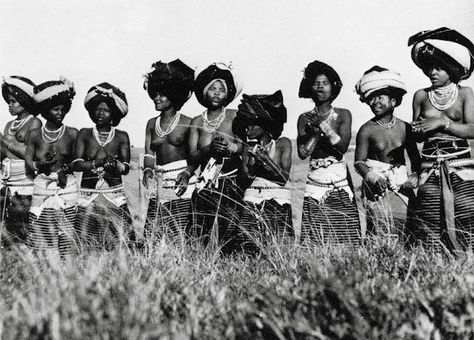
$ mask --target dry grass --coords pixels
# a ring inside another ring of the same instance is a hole
[[[331,246],[310,248],[294,244],[285,245],[270,241],[255,258],[241,255],[220,256],[219,249],[212,247],[205,249],[197,245],[174,246],[166,243],[150,244],[141,252],[122,246],[111,252],[94,252],[61,260],[56,255],[36,255],[24,246],[0,253],[0,339],[59,339],[283,339],[472,339],[474,332],[474,257],[470,254],[455,258],[448,254],[434,254],[421,249],[407,250],[382,234],[368,243],[352,248]],[[302,163],[293,167],[292,182],[301,198],[304,185],[297,172],[306,173],[306,165]],[[137,225],[143,220],[137,192],[129,191],[134,199],[130,201]],[[125,180],[128,187],[136,187],[137,179],[130,176]],[[301,213],[301,202],[293,206],[295,216]]]

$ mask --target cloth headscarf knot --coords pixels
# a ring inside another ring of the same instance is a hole
[[[178,59],[171,62],[165,63],[159,61],[153,64],[150,71],[144,75],[145,79],[143,85],[149,96],[153,100],[156,96],[158,92],[168,97],[171,102],[178,111],[181,108],[187,100],[191,97],[194,85],[194,70]]]
[[[85,98],[84,103],[86,110],[90,113],[95,110],[95,109],[99,103],[104,102],[108,105],[111,110],[112,114],[112,125],[117,126],[121,120],[123,118],[127,115],[128,111],[128,105],[127,100],[125,94],[118,88],[106,82],[99,84],[94,86],[90,88]]]
[[[60,80],[48,81],[35,86],[34,90],[35,94],[33,98],[34,98],[35,102],[39,104],[39,108],[42,114],[46,113],[50,109],[58,105],[64,105],[64,109],[66,113],[70,110],[73,99],[76,93],[73,82],[62,76],[60,76]]]
[[[238,111],[236,117],[233,122],[233,130],[235,134],[239,136],[242,140],[246,140],[246,128],[250,125],[258,125],[260,126],[271,135],[272,139],[278,139],[283,131],[283,127],[287,120],[287,110],[283,102],[283,96],[281,90],[279,90],[270,95],[248,95],[244,94],[241,103],[238,107]]]
[[[408,46],[413,45],[411,52],[412,59],[417,66],[423,70],[433,66],[440,65],[449,73],[451,82],[457,83],[461,80],[468,79],[474,70],[474,46],[472,42],[460,33],[452,29],[445,27],[432,30],[422,31],[410,37],[408,41]]]
[[[28,113],[35,115],[39,113],[37,105],[33,98],[34,96],[34,90],[35,84],[29,79],[24,77],[18,76],[3,77],[2,90],[2,95],[5,101],[8,103],[8,95],[13,96]]]
[[[208,107],[207,91],[212,84],[216,81],[221,81],[226,89],[227,96],[223,106],[226,106],[232,102],[240,93],[242,89],[242,86],[231,64],[227,64],[222,62],[215,62],[200,72],[196,76],[194,89],[197,100],[202,106]]]
[[[364,72],[364,74],[361,78],[355,85],[355,91],[360,97],[360,101],[366,102],[368,98],[376,93],[384,92],[396,99],[396,106],[400,105],[403,95],[407,93],[406,86],[404,82],[403,82],[399,73],[379,66],[375,66]]]

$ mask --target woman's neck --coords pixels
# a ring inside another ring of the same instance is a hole
[[[327,101],[322,103],[315,102],[315,108],[320,114],[324,114],[330,111],[332,107],[331,102]]]
[[[49,121],[47,121],[45,125],[46,128],[50,130],[56,130],[63,126],[63,125],[62,121],[61,123],[57,123]]]
[[[170,118],[174,117],[177,111],[176,110],[174,107],[171,107],[165,110],[161,111],[161,116],[166,118]]]
[[[216,108],[208,108],[207,113],[208,113],[208,117],[215,117],[222,113],[225,109],[224,106],[220,106]]]
[[[394,115],[393,116],[393,111],[391,111],[382,116],[379,116],[375,117],[375,120],[381,122],[379,123],[388,124],[391,122],[392,122]]]
[[[100,126],[96,125],[96,128],[98,132],[110,132],[111,128],[112,128],[111,124],[106,124],[108,125],[104,125]]]
[[[21,120],[28,117],[29,115],[30,117],[30,113],[26,111],[24,111],[15,118],[17,120]]]

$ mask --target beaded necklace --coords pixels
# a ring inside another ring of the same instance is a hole
[[[443,87],[431,89],[428,93],[429,100],[433,107],[441,111],[445,110],[452,106],[456,100],[458,96],[459,91],[458,86],[454,83],[452,83]]]
[[[161,115],[157,117],[155,124],[155,131],[157,135],[161,138],[165,137],[166,136],[172,132],[176,127],[179,121],[181,113],[177,112],[174,117],[172,122],[169,125],[165,131],[161,127]]]
[[[59,140],[63,135],[67,126],[63,125],[61,127],[56,130],[50,130],[48,129],[44,126],[41,127],[41,134],[44,141],[50,144],[55,142]],[[51,137],[47,134],[56,134],[56,137]]]
[[[223,107],[221,111],[217,117],[213,120],[209,120],[208,117],[208,110],[207,110],[202,113],[203,127],[206,132],[212,133],[216,131],[225,118],[225,107]]]
[[[115,135],[115,128],[113,127],[112,126],[109,132],[99,132],[97,128],[98,127],[93,127],[92,130],[96,141],[101,148],[103,148],[112,141]],[[101,140],[101,136],[107,136],[104,141]]]
[[[8,133],[11,135],[15,135],[32,117],[33,119],[33,115],[28,115],[28,116],[22,119],[18,120],[14,120],[10,125],[8,129]]]
[[[381,126],[387,129],[391,129],[395,124],[396,120],[396,118],[394,115],[392,119],[389,123],[383,123],[379,120],[376,120],[376,123]]]

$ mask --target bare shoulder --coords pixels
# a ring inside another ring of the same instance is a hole
[[[152,117],[154,118],[149,119],[147,123],[147,129],[154,127],[157,117]]]
[[[73,127],[67,126],[66,127],[66,133],[74,138],[76,138],[78,134],[78,129]]]
[[[474,94],[472,88],[468,86],[460,86],[459,93],[463,98],[465,98],[469,96],[474,96]]]
[[[28,135],[28,139],[29,138],[33,140],[40,138],[41,134],[41,127],[38,127],[31,130],[30,131]]]
[[[280,137],[276,142],[277,147],[284,148],[292,147],[291,146],[291,140],[286,137]]]
[[[334,110],[338,115],[341,119],[350,119],[352,118],[352,114],[351,114],[350,110],[343,108],[336,108],[335,106]]]
[[[42,123],[40,119],[36,117],[33,117],[29,123],[29,129],[31,129],[38,128],[42,126]]]
[[[180,116],[180,124],[183,125],[190,125],[192,120],[192,118],[186,115],[182,114]]]
[[[371,120],[370,120],[366,122],[359,128],[357,135],[358,138],[365,138],[369,137],[376,126],[377,124],[375,123]]]
[[[198,126],[202,125],[202,121],[201,114],[198,115],[192,118],[191,123],[192,126]]]
[[[237,111],[236,109],[226,109],[226,118],[233,119],[236,117]]]
[[[122,140],[127,141],[129,138],[129,136],[127,132],[123,130],[116,129],[115,132],[115,136],[120,140]]]
[[[92,136],[92,128],[81,128],[78,133],[78,137],[87,137]]]
[[[421,100],[427,98],[428,94],[428,88],[424,88],[417,90],[414,95],[414,100],[419,99],[417,100]]]

